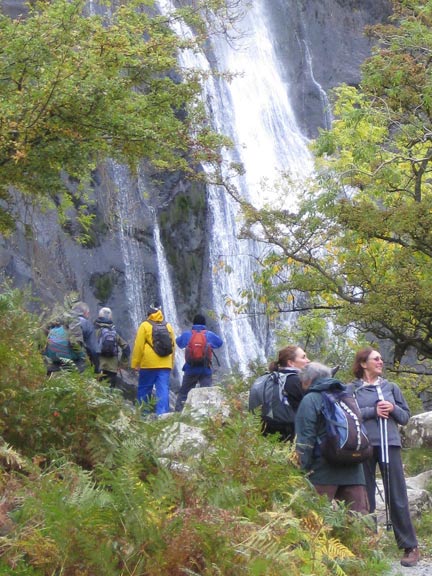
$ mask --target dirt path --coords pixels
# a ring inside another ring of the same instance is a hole
[[[425,560],[421,560],[417,566],[413,567],[405,567],[401,566],[399,562],[394,562],[392,566],[392,570],[388,574],[388,576],[432,576],[432,561],[429,559]]]

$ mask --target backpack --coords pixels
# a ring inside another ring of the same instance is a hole
[[[65,325],[60,325],[51,328],[48,333],[46,346],[44,354],[50,359],[55,362],[60,362],[63,360],[78,360],[83,356],[83,352],[78,350],[71,344],[69,330]]]
[[[341,465],[362,462],[370,457],[372,453],[372,448],[367,437],[362,421],[361,413],[356,400],[348,391],[321,392],[323,404],[321,410],[326,422],[326,436],[319,446],[321,454],[328,462]]]
[[[192,330],[192,335],[185,349],[185,359],[188,365],[192,367],[210,367],[212,363],[212,358],[213,352],[211,347],[207,340],[206,330]]]
[[[106,357],[118,357],[118,352],[117,333],[114,327],[101,327],[99,336],[98,345],[98,349],[101,356]]]
[[[261,416],[264,421],[273,421],[282,424],[290,424],[295,422],[295,413],[284,392],[284,388],[286,380],[291,374],[283,374],[276,372],[271,372],[260,376],[254,383],[251,388],[249,395],[249,411],[253,411],[261,405]]]
[[[172,339],[167,327],[166,322],[155,322],[151,320],[147,320],[152,326],[152,336],[153,344],[150,344],[153,349],[158,356],[163,357],[168,356],[173,353],[173,344]]]

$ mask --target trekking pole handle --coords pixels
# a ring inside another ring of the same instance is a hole
[[[380,433],[381,441],[381,456],[383,464],[389,464],[388,439],[388,425],[387,418],[379,416]],[[379,401],[385,401],[382,391],[381,386],[377,384],[376,389]]]

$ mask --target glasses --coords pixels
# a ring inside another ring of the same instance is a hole
[[[375,356],[377,357],[372,357],[368,358],[368,360],[377,361],[382,361],[382,357],[380,356]]]

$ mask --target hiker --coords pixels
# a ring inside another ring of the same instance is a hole
[[[86,355],[82,330],[79,322],[76,318],[71,309],[73,305],[78,301],[77,294],[73,292],[65,296],[63,305],[56,304],[49,319],[43,327],[41,332],[42,336],[41,342],[42,352],[47,369],[47,375],[63,370],[68,370],[75,368],[82,373],[86,366]]]
[[[90,310],[88,304],[82,301],[79,301],[72,306],[72,313],[78,320],[81,327],[83,338],[83,344],[90,362],[94,369],[95,373],[98,373],[98,360],[97,345],[94,326],[90,319]]]
[[[284,390],[290,405],[296,413],[304,394],[304,391],[299,376],[300,371],[310,362],[305,352],[301,347],[293,345],[289,345],[278,351],[278,359],[270,363],[269,368],[269,372],[276,371],[280,373],[289,375],[284,386]]]
[[[75,368],[80,372],[84,371],[86,364],[86,355],[84,347],[81,329],[79,325],[73,329],[69,325],[67,317],[58,317],[57,320],[53,319],[45,328],[47,332],[45,346],[42,352],[46,366],[48,376],[55,372]],[[79,332],[77,336],[77,329]]]
[[[286,398],[286,403],[292,410],[281,410],[281,415],[280,419],[269,417],[262,415],[262,430],[264,435],[273,434],[280,434],[281,441],[292,441],[295,436],[295,414],[297,410],[304,393],[299,377],[299,371],[310,362],[305,352],[301,347],[294,345],[289,345],[278,351],[278,359],[270,363],[268,369],[269,373],[275,373],[278,377],[278,384],[281,377],[284,380],[282,393]]]
[[[192,329],[184,332],[176,339],[176,343],[179,348],[185,349],[185,363],[183,367],[184,373],[181,386],[178,393],[175,408],[177,412],[182,411],[184,404],[191,389],[195,388],[198,383],[200,387],[210,387],[212,384],[212,350],[219,348],[223,345],[223,340],[212,331],[207,330],[205,317],[201,314],[196,314],[193,320]]]
[[[399,387],[382,377],[384,363],[380,353],[368,345],[357,352],[353,366],[353,372],[356,378],[353,384],[353,390],[362,414],[363,420],[373,451],[372,457],[363,464],[369,501],[370,513],[374,513],[376,505],[375,497],[376,483],[376,467],[378,463],[383,479],[386,511],[389,515],[398,547],[405,550],[400,564],[408,567],[417,565],[420,557],[416,535],[411,519],[406,485],[401,456],[401,439],[398,426],[407,424],[410,417],[410,410]]]
[[[346,390],[346,386],[332,377],[332,369],[318,362],[311,362],[304,367],[300,374],[300,378],[305,394],[298,408],[295,421],[296,437],[296,450],[299,457],[301,468],[309,473],[308,477],[319,495],[325,495],[331,500],[343,501],[354,511],[364,514],[368,514],[368,505],[363,468],[361,463],[345,463],[338,465],[330,462],[321,454],[320,445],[325,439],[327,434],[326,422],[322,412],[323,400],[321,392],[326,391],[339,391]]]
[[[120,336],[115,327],[112,318],[112,311],[109,307],[104,307],[99,310],[98,316],[94,323],[95,326],[96,338],[98,345],[98,361],[100,380],[107,381],[112,389],[116,387],[117,373],[120,367],[127,367],[129,363],[130,347],[128,343]],[[121,358],[118,357],[121,350]]]
[[[139,372],[137,399],[139,403],[144,402],[148,404],[152,396],[153,385],[156,391],[156,414],[160,415],[169,412],[169,380],[174,361],[175,336],[172,326],[164,321],[164,317],[160,307],[156,304],[148,308],[146,320],[142,322],[138,329],[136,336],[131,359],[131,367]]]

